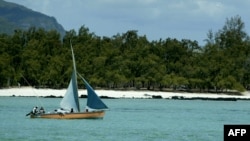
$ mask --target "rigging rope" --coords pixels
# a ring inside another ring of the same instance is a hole
[[[21,75],[27,84],[31,87],[33,92],[36,96],[36,97],[39,102],[41,106],[41,107],[45,108],[44,107],[40,99],[39,98],[38,94],[34,91],[34,89],[23,75],[21,73]]]

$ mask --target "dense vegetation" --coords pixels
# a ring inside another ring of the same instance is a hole
[[[59,33],[55,31],[46,31],[42,29],[30,28],[28,31],[16,30],[13,36],[4,34],[0,35],[0,87],[23,85],[30,85],[39,87],[62,88],[67,87],[72,68],[72,61],[70,49],[70,39],[74,49],[78,72],[84,76],[89,81],[92,86],[107,89],[130,89],[167,90],[176,90],[181,89],[204,92],[212,90],[218,92],[229,90],[234,90],[243,91],[249,88],[250,80],[250,42],[249,37],[244,30],[244,23],[239,15],[226,20],[224,27],[220,30],[214,33],[210,30],[207,35],[206,45],[202,47],[195,41],[184,39],[180,41],[176,39],[167,38],[156,41],[150,41],[144,36],[139,36],[136,30],[130,30],[125,33],[115,35],[112,37],[100,37],[89,31],[88,27],[82,26],[78,32],[72,30],[68,31],[62,40]]]

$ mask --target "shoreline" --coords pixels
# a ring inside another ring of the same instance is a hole
[[[232,101],[241,100],[250,100],[250,92],[247,91],[242,94],[244,95],[230,95],[219,93],[221,94],[209,93],[199,93],[177,92],[171,92],[153,91],[139,90],[141,91],[129,90],[126,91],[122,90],[95,90],[98,95],[103,99],[117,99],[128,98],[149,99],[165,99],[186,100],[224,100],[224,101],[228,100]],[[63,97],[66,91],[66,89],[50,89],[44,88],[40,89],[29,87],[21,87],[19,88],[10,88],[0,89],[0,96],[4,96],[23,97],[36,97],[34,96],[49,98],[59,98]],[[79,89],[78,93],[80,98],[85,98],[87,94],[86,89]]]

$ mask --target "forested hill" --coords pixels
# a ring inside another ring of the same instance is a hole
[[[239,16],[226,19],[224,27],[216,32],[208,31],[206,43],[203,47],[199,46],[198,42],[186,39],[180,40],[168,38],[153,41],[149,41],[145,35],[142,36],[138,35],[136,30],[130,30],[125,33],[119,33],[111,37],[100,37],[89,31],[88,27],[82,26],[77,32],[73,30],[68,31],[61,41],[59,33],[55,31],[46,31],[43,29],[31,28],[26,31],[20,30],[16,30],[13,35],[0,34],[0,87],[17,86],[19,83],[22,87],[29,85],[38,87],[61,88],[66,88],[68,84],[72,69],[72,60],[69,41],[71,40],[74,49],[77,68],[78,72],[88,80],[93,87],[105,89],[137,89],[160,90],[178,90],[208,92],[224,92],[230,90],[234,90],[243,91],[250,88],[250,39],[244,28],[244,23]],[[80,88],[85,86],[79,81]]]
[[[43,28],[47,30],[57,30],[62,36],[65,35],[65,31],[63,27],[58,23],[54,17],[50,17],[41,13],[37,12],[34,11],[23,6],[14,3],[3,1],[5,0],[0,0],[0,33],[2,33],[13,34],[15,29],[21,29],[26,30],[30,28],[31,27]]]

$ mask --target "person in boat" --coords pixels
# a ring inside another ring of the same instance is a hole
[[[38,113],[38,109],[37,111],[38,107],[37,106],[33,108],[32,113],[33,114],[37,114]]]
[[[72,107],[70,113],[73,113],[74,112],[73,109]]]
[[[42,106],[39,111],[40,114],[44,114],[45,112],[44,108]]]
[[[35,107],[27,114],[26,115],[26,116],[33,115],[37,114],[38,110],[37,112],[37,106]]]

